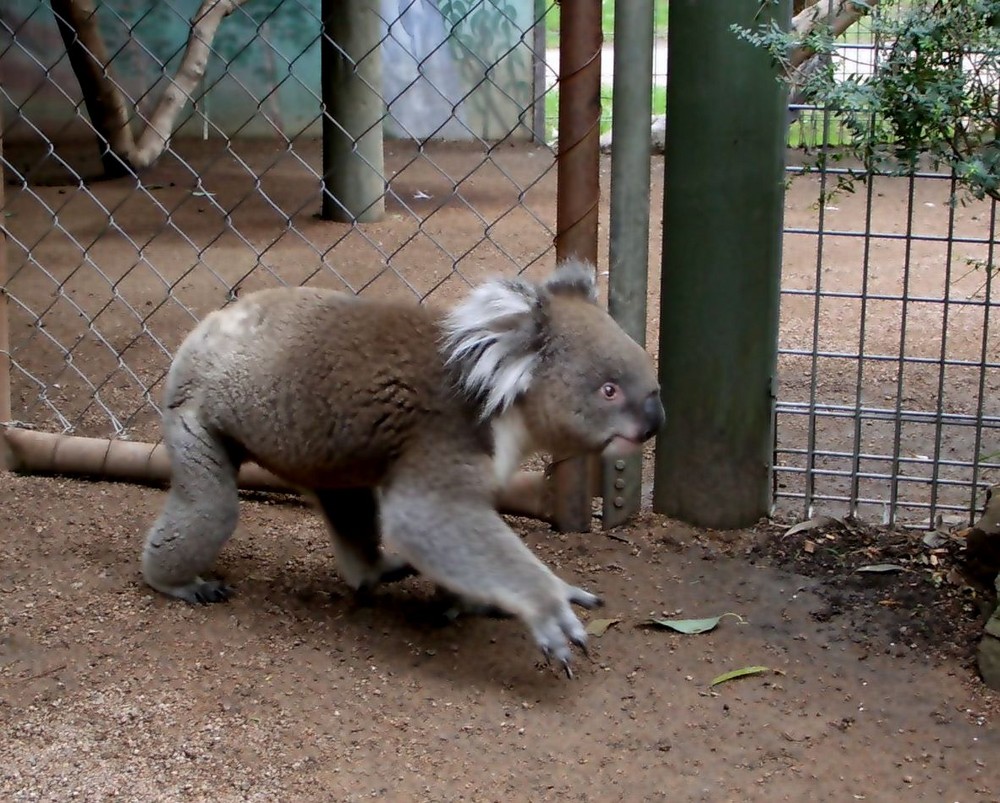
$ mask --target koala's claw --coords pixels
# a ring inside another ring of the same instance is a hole
[[[193,601],[199,604],[208,604],[227,601],[234,595],[234,589],[218,580],[202,582],[199,587],[193,590]]]
[[[547,665],[551,667],[553,658],[571,680],[575,676],[570,665],[572,654],[571,645],[578,647],[589,660],[590,656],[586,646],[587,638],[585,629],[570,607],[567,599],[554,616],[539,621],[533,628],[535,638]]]
[[[570,661],[568,656],[563,656],[558,658],[558,662],[563,671],[570,680],[574,679],[574,675],[572,670]],[[546,666],[551,668],[552,664],[553,651],[547,647],[543,647],[542,652]]]
[[[566,584],[566,596],[570,603],[578,605],[586,609],[593,609],[603,607],[604,601],[601,597],[586,591],[578,587]]]

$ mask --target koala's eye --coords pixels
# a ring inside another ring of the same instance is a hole
[[[620,393],[620,388],[613,383],[608,382],[603,385],[601,389],[601,392],[605,399],[610,400],[616,399]]]

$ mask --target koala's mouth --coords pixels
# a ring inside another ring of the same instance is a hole
[[[636,438],[620,435],[614,435],[607,440],[601,454],[606,457],[625,457],[636,453],[642,449],[643,441]]]

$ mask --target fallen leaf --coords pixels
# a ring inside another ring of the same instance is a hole
[[[897,564],[886,564],[877,564],[861,566],[856,569],[857,572],[874,573],[885,573],[903,571],[904,567]]]
[[[951,567],[944,578],[952,585],[963,588],[967,586],[968,584],[965,578],[959,570],[954,567]]]
[[[718,616],[699,619],[650,619],[642,624],[668,628],[686,634],[699,634],[713,630],[725,616],[734,616],[743,624],[745,620],[741,616],[735,613],[728,612]]]
[[[948,535],[937,530],[933,530],[925,534],[922,540],[924,545],[930,548],[935,548],[939,547],[948,541]]]
[[[821,515],[796,524],[789,528],[783,535],[788,536],[817,529],[834,524],[845,526],[843,520],[837,517],[825,515]]]
[[[710,686],[714,686],[718,684],[742,677],[760,674],[771,671],[769,667],[761,666],[749,666],[727,672],[722,674],[713,679]]]
[[[589,622],[585,629],[587,634],[598,638],[604,635],[608,628],[620,622],[619,618],[611,619],[596,619]]]

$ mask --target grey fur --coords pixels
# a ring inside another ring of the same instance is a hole
[[[444,317],[445,336],[443,346],[448,364],[457,367],[459,388],[478,404],[481,418],[485,420],[505,411],[524,393],[532,382],[534,370],[541,359],[547,329],[550,301],[555,296],[597,302],[594,268],[574,259],[561,264],[549,279],[539,285],[533,285],[523,279],[500,280],[483,283]]]
[[[524,456],[541,450],[559,457],[637,447],[663,424],[653,360],[595,304],[593,268],[579,263],[562,266],[544,283],[496,280],[481,285],[448,314],[417,305],[364,300],[325,289],[287,288],[257,292],[207,316],[180,345],[167,378],[163,422],[165,442],[172,463],[172,483],[164,509],[148,533],[142,557],[143,578],[156,590],[194,603],[226,600],[231,589],[204,577],[235,528],[238,516],[237,473],[241,462],[251,459],[307,492],[328,524],[340,573],[350,586],[359,590],[417,571],[472,606],[520,616],[544,653],[569,668],[570,644],[586,645],[585,631],[570,605],[596,606],[599,597],[562,581],[535,557],[495,511],[495,495]]]

